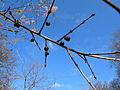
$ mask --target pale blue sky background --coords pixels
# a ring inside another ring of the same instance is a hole
[[[118,13],[112,8],[101,0],[72,0],[56,0],[55,6],[58,6],[58,10],[54,13],[55,17],[55,21],[53,18],[53,15],[49,17],[48,21],[52,22],[50,27],[45,27],[43,31],[43,34],[51,38],[56,40],[71,29],[73,28],[82,21],[88,17],[93,13],[96,13],[96,16],[87,21],[84,25],[80,26],[75,32],[69,35],[71,38],[71,42],[66,42],[65,40],[65,45],[66,45],[79,51],[92,53],[95,52],[103,52],[110,51],[109,47],[111,43],[112,38],[112,34],[117,30],[120,29],[120,17]],[[74,65],[70,58],[65,50],[58,46],[50,42],[49,41],[50,52],[50,56],[48,56],[47,63],[47,68],[45,68],[48,78],[48,80],[52,80],[55,84],[53,89],[51,90],[81,90],[90,86],[87,84],[85,80]],[[39,51],[35,45],[35,44],[31,43],[28,41],[23,41],[15,44],[17,54],[20,61],[21,63],[21,59],[23,62],[37,58],[39,62],[43,62],[44,60],[44,51]],[[114,78],[115,78],[115,73],[112,71],[116,71],[114,69],[110,68],[110,62],[106,60],[93,58],[88,58],[93,70],[97,76],[97,80],[104,81],[108,81],[108,82]],[[73,54],[74,57],[77,62],[91,82],[95,82],[97,81],[93,79],[92,75],[87,66],[77,55]],[[44,41],[42,38],[36,37],[39,42],[39,43],[42,48],[44,47]],[[114,1],[119,7],[120,5],[120,1],[116,0],[118,1]]]

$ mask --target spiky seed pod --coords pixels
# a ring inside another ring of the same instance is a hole
[[[67,36],[63,38],[67,41],[70,41],[71,38],[68,36]]]

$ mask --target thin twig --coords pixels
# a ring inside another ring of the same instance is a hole
[[[83,55],[78,54],[80,57],[81,58],[86,62],[84,63],[87,63],[86,59],[82,56]]]
[[[46,65],[47,61],[47,57],[49,53],[47,52],[49,51],[45,51],[45,58],[44,67],[46,67],[47,63]],[[47,40],[45,38],[45,47],[47,47]]]
[[[10,10],[10,6],[8,9],[4,11],[4,15]]]
[[[24,90],[26,90],[27,84],[26,86],[27,82],[27,78],[28,76],[31,72],[33,68],[33,66],[28,73],[24,76]]]
[[[111,58],[105,57],[94,55],[86,55],[88,56],[101,59],[109,60],[116,61],[120,61],[120,59],[115,58]]]
[[[66,48],[67,52],[72,60],[74,64],[82,75],[86,80],[91,87],[95,90],[96,90],[96,89],[88,79],[81,69],[76,62],[70,53],[71,52],[67,49]]]
[[[88,61],[85,55],[81,56],[82,55],[78,54],[85,62],[85,64],[86,62],[88,66],[95,79],[96,79],[96,77]],[[84,56],[84,57],[83,58],[83,56]]]
[[[9,13],[15,21],[16,24],[16,19],[14,17],[11,11],[9,11]],[[7,19],[7,18],[6,17],[6,19]]]
[[[31,34],[39,50],[41,50],[41,49],[33,33],[33,32],[30,31]]]
[[[27,77],[25,77],[24,84],[24,90],[26,90],[26,85]]]
[[[56,41],[59,42],[60,41],[65,37],[74,31],[83,24],[92,17],[96,15],[94,14],[93,14],[79,24],[74,28],[67,33],[58,40]]]
[[[112,52],[100,53],[89,53],[89,55],[103,55],[112,54],[116,54],[120,53],[120,51],[115,51],[117,52]]]
[[[4,82],[0,80],[0,83],[6,87],[11,87],[9,85]]]
[[[47,20],[52,11],[52,8],[55,2],[55,0],[53,0],[52,3],[52,5],[51,5],[46,17],[44,22],[39,32],[39,35],[41,33]]]
[[[118,11],[119,14],[120,12],[120,8],[108,0],[102,0],[112,7],[117,11]]]
[[[85,55],[83,55],[86,62],[89,68],[95,79],[96,79],[96,76],[91,67]]]
[[[45,52],[45,58],[44,67],[46,67],[47,57],[46,53],[48,52]]]

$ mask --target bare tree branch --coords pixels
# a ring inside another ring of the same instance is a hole
[[[9,85],[4,82],[0,80],[0,83],[4,85],[2,86],[11,87]]]
[[[44,22],[43,23],[43,24],[39,32],[39,35],[41,33],[47,20],[52,11],[52,8],[55,2],[55,0],[53,0],[52,3],[52,5],[51,5],[46,17]]]
[[[79,24],[74,28],[67,33],[58,40],[56,41],[59,42],[60,41],[65,37],[74,31],[78,28],[88,20],[92,17],[96,15],[94,14],[93,14]]]
[[[78,54],[87,64],[89,68],[95,79],[96,79],[96,77],[88,61],[85,55],[84,56],[83,54],[84,58],[79,54]]]
[[[119,14],[120,12],[120,8],[108,0],[102,0],[112,7],[117,11],[118,11]]]
[[[33,33],[34,32],[30,32],[35,42],[37,47],[38,47],[39,50],[41,50],[41,49]]]
[[[67,49],[66,48],[67,52],[72,60],[74,64],[82,75],[86,80],[91,87],[95,90],[96,90],[96,89],[88,79],[81,69],[80,68],[70,53],[71,52]]]
[[[89,55],[103,55],[112,54],[116,54],[120,53],[120,51],[115,51],[117,52],[112,52],[100,53],[89,53]]]

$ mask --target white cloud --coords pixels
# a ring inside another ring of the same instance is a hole
[[[89,79],[93,78],[93,75],[91,75],[90,74]]]
[[[95,79],[93,75],[90,75],[88,78],[92,81],[96,80]]]
[[[49,42],[48,44],[51,49],[54,49],[53,43]]]
[[[74,90],[72,89],[73,87],[69,84],[61,84],[57,82],[53,84],[52,87],[53,88],[61,88],[61,87],[65,89],[66,90]]]
[[[56,50],[57,48],[52,42],[48,42],[48,46],[52,49]]]
[[[63,85],[59,83],[55,83],[51,86],[55,88],[58,87],[62,87]]]

